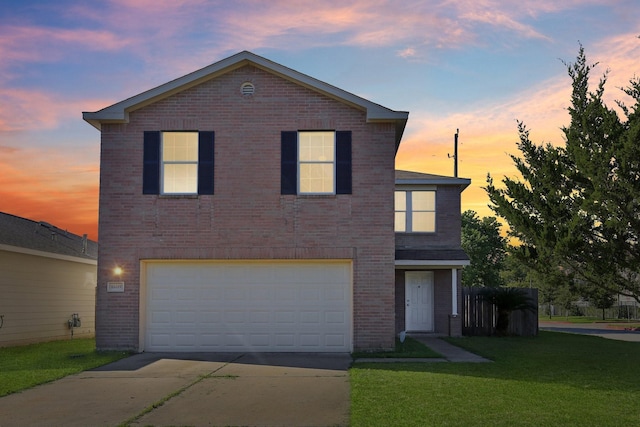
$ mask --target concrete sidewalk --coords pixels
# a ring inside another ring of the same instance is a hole
[[[357,359],[356,362],[372,362],[381,363],[404,362],[427,363],[450,362],[477,363],[484,363],[492,361],[453,345],[432,334],[411,334],[410,337],[422,343],[434,351],[442,355],[442,358],[365,358]]]
[[[231,425],[262,426],[266,425],[347,426],[349,421],[349,387],[348,368],[351,362],[350,354],[176,354],[142,353],[99,368],[0,398],[0,427],[25,426],[116,426],[120,425],[143,426],[220,426]]]
[[[625,324],[615,323],[583,323],[585,324],[557,321],[539,320],[539,326],[540,330],[578,334],[597,336],[602,338],[625,341],[632,342],[640,342],[640,332],[638,331],[625,329]]]

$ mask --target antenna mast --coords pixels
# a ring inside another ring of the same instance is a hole
[[[459,129],[456,129],[456,132],[454,136],[454,153],[452,157],[449,153],[447,157],[452,158],[454,159],[454,177],[458,177],[458,145]]]

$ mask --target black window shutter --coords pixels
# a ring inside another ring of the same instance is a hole
[[[352,194],[352,135],[351,131],[336,131],[336,194]]]
[[[298,167],[297,162],[298,136],[296,131],[282,131],[281,136],[281,194],[297,194],[297,171]]]
[[[143,194],[160,194],[160,189],[160,131],[145,131],[143,139]]]
[[[210,195],[214,194],[214,131],[200,131],[198,138],[198,194],[203,195]]]

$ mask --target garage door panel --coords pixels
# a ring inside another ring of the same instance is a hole
[[[274,314],[274,321],[276,325],[279,324],[283,324],[287,325],[288,328],[290,324],[291,324],[295,323],[296,319],[296,313],[293,311],[276,311]]]
[[[341,311],[328,311],[326,312],[325,313],[325,321],[329,324],[345,325],[345,313]]]
[[[146,300],[145,347],[149,351],[351,351],[351,264],[347,262],[326,263],[314,262],[248,262],[247,263],[195,262],[146,262]]]
[[[217,324],[221,322],[222,318],[221,312],[217,311],[201,311],[200,314],[200,320],[203,325],[211,324],[209,326]]]

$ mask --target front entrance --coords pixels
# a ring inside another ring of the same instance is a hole
[[[405,327],[407,331],[419,331],[430,332],[434,331],[434,273],[431,271],[406,271],[405,276]]]

